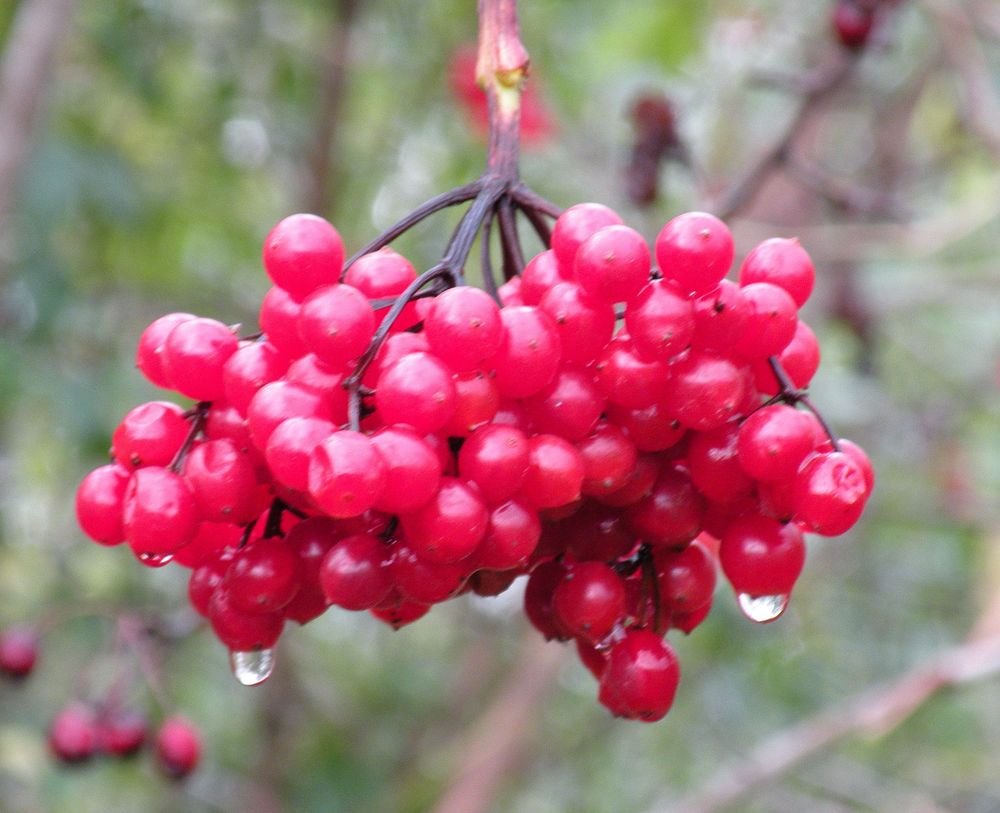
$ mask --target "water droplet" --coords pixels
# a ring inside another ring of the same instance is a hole
[[[788,604],[789,598],[787,594],[752,596],[746,593],[740,593],[737,597],[739,607],[742,613],[750,620],[756,623],[766,623],[776,620],[784,611]]]
[[[260,684],[272,674],[275,663],[274,651],[269,648],[249,651],[235,651],[230,653],[230,663],[233,674],[240,683],[245,686],[252,686]]]
[[[171,562],[174,558],[174,553],[157,553],[143,552],[137,554],[136,558],[145,566],[153,568],[159,568],[164,566]]]

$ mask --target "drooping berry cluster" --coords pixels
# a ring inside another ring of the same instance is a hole
[[[49,748],[56,759],[67,765],[77,765],[88,762],[99,755],[122,759],[136,756],[148,742],[148,721],[140,713],[123,709],[96,709],[82,703],[73,703],[60,710],[52,720],[48,735]],[[188,720],[174,716],[165,719],[157,730],[153,745],[157,766],[170,779],[183,779],[196,768],[201,756],[201,737],[196,727]]]
[[[140,562],[155,567],[173,561],[191,569],[189,598],[230,652],[235,675],[247,685],[267,678],[286,619],[306,624],[331,605],[372,614],[396,628],[416,620],[435,604],[467,591],[493,596],[527,573],[526,614],[548,638],[575,639],[582,659],[601,680],[599,699],[617,715],[655,721],[670,707],[679,676],[676,656],[663,636],[671,628],[691,631],[710,611],[718,560],[748,618],[766,622],[781,614],[804,563],[803,531],[839,535],[857,521],[873,484],[864,451],[829,434],[803,392],[820,362],[816,337],[796,315],[813,288],[814,265],[796,240],[769,239],[744,258],[737,283],[724,279],[733,262],[733,241],[724,223],[703,212],[680,215],[663,226],[652,253],[643,237],[602,204],[579,204],[556,219],[550,245],[499,288],[499,302],[474,287],[428,288],[438,268],[419,278],[409,261],[385,246],[345,264],[341,239],[332,225],[314,215],[291,215],[270,231],[262,254],[273,285],[260,308],[261,335],[241,340],[221,322],[180,313],[160,317],[140,338],[136,363],[149,380],[196,401],[190,410],[159,400],[134,408],[113,433],[113,462],[90,473],[78,491],[77,512],[82,530],[101,544],[127,543]]]

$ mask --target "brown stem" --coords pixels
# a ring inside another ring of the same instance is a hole
[[[516,0],[478,0],[479,26],[479,46],[477,64],[477,80],[486,92],[489,108],[489,150],[488,167],[491,172],[512,182],[518,177],[520,126],[520,98],[521,88],[529,70],[529,56],[520,39]]]
[[[510,778],[518,764],[524,761],[530,751],[527,740],[538,719],[538,708],[546,693],[551,687],[562,660],[562,647],[547,646],[533,630],[526,633],[519,660],[478,721],[456,750],[458,757],[452,776],[444,792],[433,809],[433,813],[483,813],[494,808],[494,798],[504,781]]]
[[[0,64],[0,239],[6,229],[9,217],[13,214],[18,185],[32,148],[37,142],[34,136],[45,96],[45,89],[53,70],[58,49],[71,23],[77,0],[23,0],[18,7],[9,32]]]
[[[728,810],[843,738],[860,733],[883,735],[900,724],[924,703],[942,690],[995,676],[1000,670],[1000,635],[994,634],[990,637],[970,641],[944,650],[884,686],[864,691],[844,702],[766,738],[749,750],[745,756],[718,771],[700,789],[670,805],[657,809],[656,813],[712,813]]]
[[[323,56],[323,73],[317,124],[309,162],[310,175],[306,180],[305,206],[307,211],[319,214],[328,214],[332,207],[331,189],[337,188],[337,155],[340,138],[340,122],[346,91],[352,28],[359,4],[357,0],[333,0],[336,19],[327,52]]]

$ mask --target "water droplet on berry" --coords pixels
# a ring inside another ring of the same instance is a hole
[[[272,674],[275,663],[274,651],[269,648],[249,651],[235,651],[230,653],[230,663],[233,674],[240,683],[245,686],[252,686],[260,684]]]
[[[153,568],[160,568],[170,563],[174,558],[174,553],[156,553],[144,552],[137,554],[136,558],[144,565]]]
[[[776,620],[784,611],[788,604],[789,598],[787,594],[752,596],[746,593],[740,593],[737,597],[739,607],[744,616],[754,623],[766,623]]]

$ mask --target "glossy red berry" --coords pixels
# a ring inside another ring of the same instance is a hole
[[[134,471],[125,492],[123,506],[123,525],[127,541],[137,554],[170,554],[190,542],[196,533],[200,517],[193,492],[183,477],[165,468],[159,467],[149,467]]]
[[[224,583],[229,601],[235,609],[249,613],[270,613],[277,612],[291,601],[299,587],[299,559],[295,552],[279,537],[271,537],[257,540],[236,552],[225,576]]]
[[[809,530],[824,536],[835,536],[844,533],[856,523],[862,513],[869,491],[867,480],[861,465],[851,456],[843,452],[831,451],[814,455],[804,462],[795,477],[793,498],[796,518]]]
[[[772,482],[792,479],[801,463],[814,447],[813,422],[809,414],[784,404],[774,404],[755,411],[740,426],[738,438],[739,462],[745,472],[756,480]]]
[[[208,440],[194,447],[185,462],[184,475],[193,492],[202,520],[210,522],[227,522],[243,524],[252,520],[257,514],[257,493],[258,483],[253,463],[248,456],[240,451],[231,439]]]
[[[214,401],[224,398],[225,392],[223,369],[227,361],[238,349],[238,340],[230,328],[217,320],[205,318],[195,318],[178,323],[166,338],[162,348],[162,361],[164,370],[172,388],[191,398],[201,401]]]
[[[653,723],[665,716],[672,705],[680,677],[680,667],[672,647],[653,632],[643,629],[630,629],[622,640],[611,648],[606,666],[600,680],[599,699],[614,715]]]
[[[626,607],[625,588],[621,578],[612,568],[602,562],[588,561],[571,566],[555,590],[553,596],[553,607],[564,627],[574,635],[596,643],[602,640],[625,615]]]
[[[529,465],[520,492],[520,497],[535,508],[555,508],[569,504],[580,497],[585,472],[583,459],[578,450],[566,440],[556,435],[544,434],[532,437],[529,441]]]
[[[693,304],[673,283],[663,280],[654,280],[644,287],[626,309],[625,320],[627,330],[637,349],[647,358],[667,361],[686,349],[694,334],[695,322]]]
[[[656,260],[665,279],[674,280],[683,292],[703,293],[716,287],[729,271],[734,255],[733,239],[728,227],[713,215],[701,212],[689,212],[677,216],[668,222],[658,234],[655,244]]]
[[[457,397],[451,371],[440,359],[429,353],[418,352],[406,355],[381,371],[376,388],[375,405],[380,417],[386,424],[408,424],[421,436],[437,431],[447,424],[456,407]]]
[[[753,283],[764,282],[776,285],[786,290],[792,297],[799,308],[808,300],[815,284],[815,270],[811,258],[796,238],[771,238],[756,246],[744,259],[739,272],[739,285],[746,286]]]
[[[371,437],[371,444],[378,452],[385,465],[385,486],[374,507],[381,511],[397,514],[415,510],[428,502],[438,490],[441,472],[438,454],[428,442],[406,425],[393,425],[381,429]]]
[[[155,385],[164,388],[172,388],[172,384],[167,373],[163,367],[163,346],[169,333],[180,323],[196,318],[194,314],[179,312],[164,315],[155,320],[143,331],[139,340],[135,359],[136,365],[147,379]]]
[[[265,241],[262,254],[264,267],[271,280],[300,302],[319,287],[336,283],[339,279],[344,258],[344,251],[342,241],[336,229],[324,219],[312,214],[294,214],[285,218],[273,227]]]
[[[213,593],[209,601],[208,610],[208,617],[214,633],[223,645],[233,652],[247,652],[258,651],[272,648],[279,638],[285,621],[280,613],[268,613],[260,612],[248,613],[235,607],[230,600],[225,585],[220,585]]]
[[[374,313],[365,295],[350,285],[338,284],[319,288],[310,294],[302,303],[298,319],[298,332],[309,351],[334,370],[338,370],[363,353],[372,339],[376,326]]]
[[[611,304],[630,301],[648,283],[651,265],[651,254],[643,237],[633,229],[622,225],[613,225],[601,229],[586,239],[577,250],[574,261],[574,271],[577,282],[594,301]]]
[[[597,203],[580,203],[566,209],[557,219],[552,232],[552,247],[564,276],[570,277],[578,249],[589,237],[601,229],[610,226],[623,224],[621,217],[608,207]]]
[[[386,486],[386,466],[377,449],[365,434],[348,430],[343,430],[331,434],[311,452],[308,477],[309,491],[318,506],[329,516],[340,518],[359,516],[377,503]]]
[[[559,281],[544,292],[539,301],[539,306],[554,322],[560,338],[562,364],[588,365],[610,340],[614,332],[616,319],[613,305],[596,301],[588,295],[581,286],[571,282]]]
[[[117,464],[112,464],[99,467],[90,472],[81,482],[76,493],[75,506],[78,523],[85,534],[95,541],[105,545],[115,545],[124,541],[125,535],[122,519],[125,494],[130,475],[125,468]]]
[[[526,306],[502,309],[501,316],[504,328],[501,344],[491,363],[495,371],[497,387],[501,395],[510,398],[523,398],[537,393],[551,381],[558,369],[561,357],[561,344],[558,331],[550,316],[538,308]]]
[[[458,562],[472,554],[485,535],[488,525],[489,514],[486,504],[479,491],[460,480],[446,477],[442,479],[438,492],[423,506],[412,513],[404,515],[401,519],[411,546],[415,553],[429,563],[450,564]]]
[[[301,306],[289,293],[282,288],[276,286],[269,289],[263,298],[259,313],[259,324],[268,341],[273,344],[290,359],[298,358],[308,351],[298,331],[298,322]]]
[[[524,401],[525,412],[535,432],[557,434],[570,441],[581,440],[592,431],[605,407],[605,398],[594,384],[592,375],[587,371],[571,368],[563,368],[542,390]]]
[[[742,287],[742,294],[748,305],[748,314],[744,330],[734,347],[740,354],[749,359],[763,358],[781,353],[794,337],[797,319],[797,310],[794,298],[784,289],[772,283],[752,283]]]
[[[165,466],[169,464],[188,435],[190,426],[184,415],[184,410],[176,404],[164,401],[153,401],[136,406],[126,414],[114,432],[112,440],[112,455],[122,465],[132,469],[144,466]]]
[[[491,508],[486,534],[474,554],[476,567],[500,570],[504,570],[524,566],[535,549],[541,536],[541,524],[536,512],[520,500],[514,499],[502,503]]]
[[[503,331],[499,308],[490,296],[483,290],[467,286],[462,286],[445,291],[434,299],[424,319],[424,327],[432,352],[453,370],[460,372],[470,371],[479,367],[496,353],[501,343]]]
[[[319,581],[328,602],[349,610],[359,611],[374,608],[387,598],[392,588],[392,582],[385,564],[388,547],[378,538],[369,534],[357,534],[339,540],[324,556],[319,573]]]
[[[244,342],[227,360],[223,369],[223,383],[226,402],[244,414],[254,394],[263,386],[282,377],[289,366],[288,356],[278,349],[276,345],[268,341]]]
[[[706,431],[722,425],[736,415],[744,400],[749,374],[727,357],[707,351],[692,351],[671,366],[671,377],[663,402],[667,412],[673,415],[685,426],[701,431]]]
[[[735,591],[750,596],[787,596],[792,590],[804,566],[806,549],[801,532],[795,524],[783,524],[775,520],[755,514],[748,514],[734,520],[726,530],[720,541],[719,558],[724,573]]]

